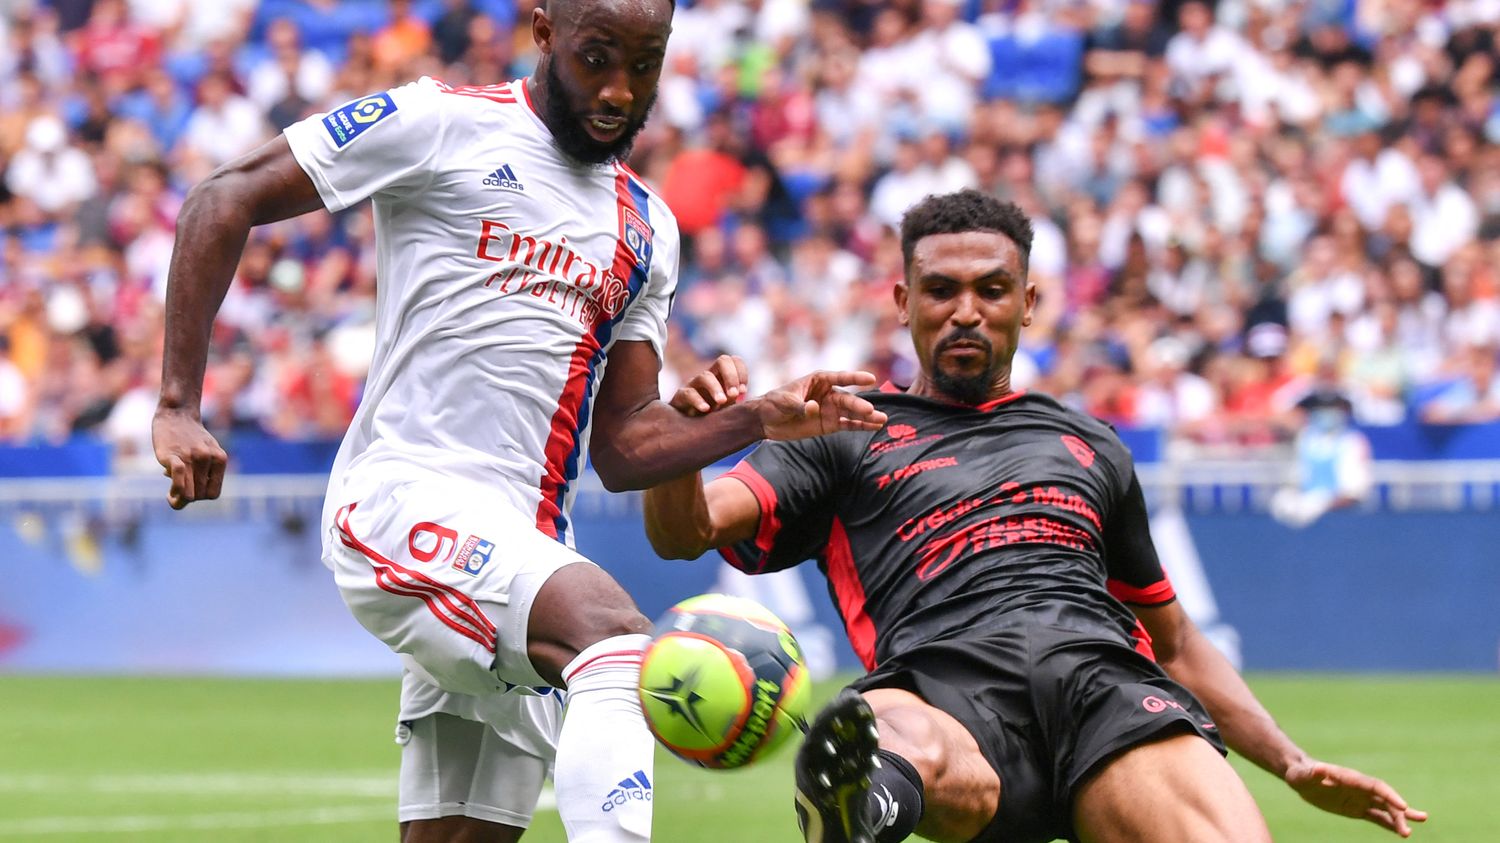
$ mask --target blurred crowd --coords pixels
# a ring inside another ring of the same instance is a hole
[[[925,195],[971,186],[1017,202],[1035,221],[1030,277],[1040,288],[1039,314],[1023,337],[1013,380],[1121,426],[1161,427],[1202,448],[1236,449],[1288,441],[1299,400],[1314,391],[1339,393],[1362,425],[1500,420],[1500,102],[1495,89],[1500,0],[1228,0],[1149,3],[1129,0],[680,0],[653,120],[636,144],[631,163],[671,204],[683,230],[685,258],[663,380],[667,389],[721,351],[743,356],[758,390],[818,367],[867,367],[901,384],[915,372],[910,345],[895,320],[890,290],[902,271],[897,225],[904,210]],[[528,0],[0,0],[0,441],[58,440],[88,432],[145,455],[158,382],[163,298],[176,214],[188,187],[297,119],[426,74],[457,84],[489,84],[528,74],[535,64]],[[213,430],[297,438],[339,436],[356,406],[373,341],[374,245],[368,206],[333,216],[320,212],[253,232],[215,331],[202,409]]]

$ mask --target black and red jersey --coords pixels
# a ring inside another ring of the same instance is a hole
[[[752,489],[762,510],[755,537],[719,551],[733,566],[752,574],[783,569],[817,558],[857,654],[870,669],[892,654],[928,641],[969,636],[1016,624],[1047,624],[1119,638],[1145,651],[1150,645],[1125,603],[1160,606],[1175,598],[1149,536],[1147,511],[1129,452],[1107,425],[1040,394],[1015,393],[976,408],[906,394],[890,387],[863,395],[890,418],[880,432],[846,432],[793,442],[766,442],[729,473]]]

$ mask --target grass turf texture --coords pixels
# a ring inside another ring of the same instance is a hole
[[[395,682],[33,677],[0,676],[0,840],[321,841],[394,840],[394,793],[398,751],[392,740]],[[1487,677],[1357,677],[1252,675],[1251,684],[1287,730],[1314,754],[1384,777],[1433,817],[1413,838],[1438,843],[1478,843],[1500,839],[1500,681]],[[791,807],[791,748],[783,748],[774,758],[749,769],[725,773],[696,770],[660,752],[657,762],[655,838],[663,843],[791,843],[799,840]],[[1372,825],[1322,815],[1265,774],[1237,761],[1279,841],[1321,842],[1398,840]],[[556,812],[543,809],[527,838],[528,843],[564,843]],[[813,705],[820,705],[837,687],[827,682],[815,688]]]

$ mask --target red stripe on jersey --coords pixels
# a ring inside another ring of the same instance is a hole
[[[984,411],[990,411],[1013,401],[1019,398],[1025,394],[1025,390],[1019,390],[996,399],[978,405],[977,409]]]
[[[579,416],[588,387],[592,359],[601,347],[591,329],[586,331],[580,338],[571,357],[562,394],[551,421],[549,434],[544,453],[544,468],[540,486],[541,497],[536,514],[536,526],[547,536],[555,539],[559,536],[556,521],[561,514],[561,492],[566,481],[565,468],[567,459],[572,452],[578,434]]]
[[[1156,660],[1152,643],[1152,638],[1141,622],[1137,619],[1135,627],[1131,632],[1132,637],[1135,642],[1135,650],[1155,662]]]
[[[826,574],[834,590],[839,610],[844,620],[849,640],[855,652],[867,670],[873,670],[875,666],[875,628],[865,609],[865,594],[854,560],[850,543],[841,520],[835,517],[832,522],[825,554]]]
[[[754,542],[763,554],[769,554],[781,526],[776,510],[777,496],[774,488],[749,462],[741,462],[725,475],[743,482],[756,497],[760,512],[759,524]],[[761,561],[761,567],[765,564],[764,556]]]
[[[391,578],[392,582],[421,593],[422,599],[439,619],[451,627],[454,619],[467,625],[465,633],[493,652],[496,645],[496,628],[474,599],[454,588],[394,562],[363,543],[353,534],[348,521],[357,504],[350,504],[340,510],[335,520],[344,544],[365,556],[376,570],[377,581],[384,590],[392,591],[381,579],[382,567]],[[439,605],[451,613],[445,615]]]
[[[1164,573],[1163,578],[1157,582],[1145,587],[1136,587],[1112,578],[1107,580],[1106,585],[1110,595],[1121,602],[1145,606],[1153,606],[1167,603],[1175,598],[1175,591]]]
[[[505,85],[481,86],[453,86],[439,80],[435,80],[441,91],[446,93],[483,99],[502,104],[514,104],[518,102],[513,92]]]
[[[560,514],[568,458],[573,454],[579,432],[583,404],[589,387],[593,359],[602,348],[596,331],[610,316],[601,306],[595,323],[587,326],[572,354],[563,391],[551,422],[549,435],[544,454],[544,470],[541,482],[541,499],[538,506],[536,521],[539,530],[553,539],[558,538],[557,520]],[[617,169],[615,180],[617,215],[622,221],[611,268],[612,275],[627,283],[636,265],[636,259],[624,237],[624,209],[639,212],[630,193],[628,173]]]
[[[520,89],[525,105],[536,115],[540,118],[540,116],[536,109],[529,92],[528,79],[521,79],[516,83]]]

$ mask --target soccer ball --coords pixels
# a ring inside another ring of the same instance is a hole
[[[639,696],[647,724],[657,740],[677,757],[704,768],[726,769],[744,766],[766,756],[795,732],[804,729],[809,679],[799,646],[787,627],[770,611],[753,600],[709,593],[675,605],[658,624],[643,661]]]

